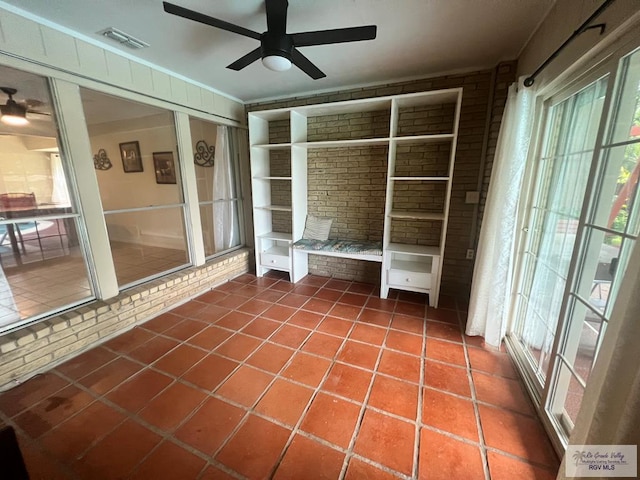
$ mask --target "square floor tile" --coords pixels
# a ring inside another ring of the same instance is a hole
[[[144,409],[140,411],[139,416],[151,424],[166,431],[173,431],[187,416],[191,414],[206,397],[204,393],[187,386],[180,383],[175,383],[159,395],[147,405]]]
[[[360,405],[348,402],[333,396],[322,393],[318,393],[314,399],[300,427],[302,430],[343,448],[348,448],[354,430],[358,420],[360,409]]]
[[[84,391],[72,385],[70,385],[51,395],[13,419],[23,431],[32,438],[37,438],[65,420],[71,417],[77,413],[95,400],[95,398]]]
[[[274,373],[278,373],[290,359],[294,352],[294,350],[279,345],[268,343],[264,343],[261,347],[246,360],[246,363],[261,369]]]
[[[422,423],[451,433],[468,439],[478,443],[478,432],[475,412],[473,404],[470,400],[466,400],[461,398],[431,389],[423,389],[422,416]]]
[[[345,480],[398,480],[399,477],[371,465],[370,464],[356,458],[352,457],[349,463],[346,474]]]
[[[383,349],[382,356],[377,371],[401,379],[416,383],[420,381],[421,358],[411,355],[407,355],[386,349]]]
[[[415,435],[415,427],[410,423],[367,409],[365,413],[355,445],[354,452],[362,456],[409,476],[412,476]]]
[[[334,305],[333,301],[324,300],[319,298],[312,298],[307,301],[306,300],[309,297],[301,297],[307,302],[303,304],[303,309],[321,314],[327,314]]]
[[[426,357],[448,363],[466,367],[466,362],[463,345],[457,343],[439,340],[439,339],[428,337],[426,343]]]
[[[555,480],[557,475],[557,469],[545,469],[490,451],[487,454],[490,472],[492,480],[509,480],[513,479],[526,480]]]
[[[338,290],[331,289],[325,288],[320,288],[314,296],[315,298],[332,302],[332,303],[338,300],[342,296],[343,292]]]
[[[289,430],[251,414],[247,420],[217,455],[216,460],[239,473],[251,479],[257,479],[268,478],[274,468],[291,433]]]
[[[391,328],[394,329],[404,331],[410,333],[416,334],[422,336],[425,322],[423,317],[419,317],[407,315],[399,314],[397,313],[393,315],[391,322]]]
[[[388,329],[362,323],[357,323],[349,336],[350,339],[370,344],[377,346],[381,346],[384,342]]]
[[[102,347],[96,347],[56,367],[57,371],[74,380],[79,379],[86,375],[103,366],[116,358],[116,354]],[[0,399],[0,406],[3,399],[6,393]]]
[[[272,380],[273,376],[251,367],[243,365],[230,376],[216,391],[217,394],[250,408],[264,392],[267,387]]]
[[[125,419],[125,416],[100,401],[96,401],[73,417],[58,426],[40,438],[41,444],[58,458],[70,464],[74,462],[79,455],[90,447],[92,443],[106,435]]]
[[[235,480],[235,477],[216,467],[210,464],[199,478],[199,480]]]
[[[311,335],[305,343],[302,348],[303,351],[332,359],[336,354],[340,348],[343,342],[343,340],[334,336],[316,332],[311,334]]]
[[[337,336],[343,337],[347,334],[354,324],[354,322],[352,321],[336,318],[337,317],[326,316],[317,328],[317,331]]]
[[[466,369],[432,361],[426,361],[424,369],[424,384],[434,388],[469,397],[471,396],[471,393]]]
[[[297,349],[301,346],[309,335],[310,331],[296,326],[284,325],[270,338],[270,341],[278,344]]]
[[[283,379],[277,379],[272,385],[256,406],[255,411],[264,415],[275,419],[290,426],[295,426],[308,403],[313,393],[312,389],[298,385]]]
[[[130,478],[133,480],[142,480],[166,478],[183,479],[196,478],[205,465],[206,461],[181,447],[169,441],[165,441],[148,456],[136,470]]]
[[[180,376],[192,367],[206,356],[206,352],[200,349],[184,344],[177,347],[154,363],[153,367],[174,376]]]
[[[174,379],[155,371],[146,369],[136,375],[119,386],[108,394],[107,398],[121,407],[131,412],[136,412],[148,403],[154,397],[172,383]]]
[[[327,313],[331,316],[341,318],[348,320],[356,320],[362,310],[362,306],[356,306],[338,303]]]
[[[175,432],[175,437],[207,455],[212,455],[222,445],[244,416],[246,412],[244,410],[216,398],[209,398],[194,414],[190,419]]]
[[[297,326],[309,329],[315,329],[320,322],[323,318],[322,314],[317,313],[304,310],[299,310],[290,317],[287,321],[288,324]]]
[[[272,304],[268,302],[254,298],[249,300],[245,303],[240,306],[236,309],[242,312],[254,315],[258,315],[270,308]]]
[[[423,428],[421,431],[419,461],[419,480],[444,478],[453,479],[484,479],[484,472],[480,449],[476,446],[465,443],[433,431]]]
[[[322,386],[323,390],[360,402],[363,402],[368,391],[373,374],[369,371],[363,370],[350,366],[338,363],[335,363],[332,368],[327,378]]]
[[[397,350],[403,353],[419,356],[421,356],[423,352],[423,339],[421,335],[416,335],[395,330],[389,330],[385,343],[386,348]]]
[[[394,299],[384,299],[377,297],[371,296],[367,301],[366,305],[365,312],[370,309],[375,310],[391,313],[395,310],[396,300]],[[389,322],[390,322],[392,316],[388,316]],[[388,326],[388,324],[383,326]]]
[[[224,381],[239,364],[232,360],[224,358],[214,353],[209,355],[184,374],[182,379],[206,390],[212,391]]]
[[[188,319],[162,333],[167,336],[168,336],[180,341],[184,341],[192,337],[207,327],[207,323]]]
[[[215,303],[218,306],[233,310],[243,304],[247,301],[247,297],[233,294],[230,294]]]
[[[215,352],[219,354],[233,359],[239,361],[245,360],[262,342],[262,340],[245,335],[237,333],[226,341],[223,344],[216,348]]]
[[[232,309],[217,305],[207,305],[204,309],[200,310],[197,314],[193,316],[193,319],[198,320],[205,322],[209,324],[214,324],[227,314]],[[225,296],[222,298],[226,298],[226,294]]]
[[[507,354],[497,351],[491,351],[478,348],[468,348],[468,353],[472,369],[485,372],[496,375],[513,379],[519,379],[518,375],[512,362]]]
[[[242,333],[248,335],[260,338],[265,339],[269,337],[281,326],[280,322],[275,321],[260,317],[255,319],[244,328],[243,327]]]
[[[337,356],[337,360],[348,364],[358,366],[372,370],[374,369],[377,361],[380,350],[379,347],[352,341],[346,341],[343,347]]]
[[[548,438],[538,420],[530,417],[500,409],[479,405],[480,416],[485,442],[488,446],[552,468],[557,468],[558,461],[552,448]]]
[[[157,336],[144,344],[131,351],[128,356],[140,362],[148,364],[152,363],[174,348],[180,343],[176,340]]]
[[[345,292],[339,299],[338,302],[341,303],[354,306],[361,307],[365,305],[368,299],[368,295],[363,295],[349,292]]]
[[[282,322],[285,321],[295,313],[297,309],[283,305],[274,305],[263,313],[262,316],[268,318]]]
[[[185,317],[191,317],[207,306],[206,303],[195,300],[190,300],[177,307],[172,310],[172,313]]]
[[[176,325],[184,320],[184,318],[171,312],[167,312],[152,319],[142,324],[140,327],[157,333],[161,333]]]
[[[427,312],[427,319],[432,320],[448,323],[458,326],[459,324],[457,310],[453,309],[442,308],[442,305],[441,308],[429,308]]]
[[[298,434],[294,438],[278,468],[274,476],[274,480],[296,479],[302,479],[333,480],[339,478],[345,455],[340,452],[315,441]]]
[[[427,321],[426,335],[429,337],[438,338],[443,340],[454,341],[452,342],[462,343],[462,335],[459,326],[443,323],[437,322]]]
[[[418,386],[392,378],[376,375],[368,402],[368,405],[396,415],[401,416],[413,421],[417,420],[417,410],[419,390]]]
[[[75,469],[80,473],[82,478],[99,479],[105,479],[126,478],[133,469],[163,438],[134,421],[129,419],[108,435],[86,453],[80,461],[76,464]]]
[[[143,368],[143,366],[120,357],[101,368],[82,378],[79,383],[99,394],[104,394],[136,373]]]
[[[155,336],[155,334],[143,329],[139,327],[135,327],[127,332],[117,336],[103,344],[105,347],[110,349],[119,353],[127,353],[146,342]]]
[[[301,307],[303,305],[308,301],[309,297],[305,295],[301,295],[293,293],[288,293],[281,297],[282,298],[277,299],[277,303],[291,307],[296,309]]]
[[[235,310],[228,313],[215,324],[220,327],[226,328],[231,330],[238,331],[249,324],[255,317],[255,315],[241,312]]]
[[[477,400],[488,403],[528,415],[535,415],[533,408],[525,394],[523,387],[518,380],[511,379],[483,374],[478,372],[472,372]]]
[[[232,336],[234,332],[212,325],[197,334],[188,340],[189,344],[203,348],[207,350],[211,350],[215,348]]]
[[[416,303],[399,300],[396,305],[395,312],[398,314],[416,317],[420,319],[424,319],[427,308],[424,303]]]
[[[299,352],[294,355],[289,365],[284,370],[282,374],[283,377],[308,385],[315,388],[319,385],[330,365],[328,360]]]

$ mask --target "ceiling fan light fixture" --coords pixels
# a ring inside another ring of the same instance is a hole
[[[26,109],[18,104],[13,100],[9,99],[5,105],[0,105],[0,113],[3,115],[0,117],[0,121],[5,124],[15,126],[23,126],[28,124],[29,122],[26,117]]]
[[[291,68],[292,64],[291,60],[283,56],[277,55],[269,55],[262,58],[262,62],[265,67],[273,71],[279,72],[288,70]]]

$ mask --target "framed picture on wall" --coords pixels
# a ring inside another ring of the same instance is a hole
[[[119,144],[123,167],[125,173],[138,172],[143,172],[143,167],[139,144],[138,140]]]
[[[156,180],[157,184],[177,184],[175,165],[172,152],[154,152],[153,157]]]

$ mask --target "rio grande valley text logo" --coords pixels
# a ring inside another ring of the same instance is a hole
[[[596,477],[636,477],[637,471],[637,445],[574,445],[567,448],[566,470],[567,476]]]

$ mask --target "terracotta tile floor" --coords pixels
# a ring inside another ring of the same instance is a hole
[[[32,479],[226,479],[231,478],[344,479],[554,479],[559,463],[506,353],[481,348],[480,339],[463,336],[460,325],[467,313],[446,297],[437,311],[426,307],[424,296],[401,293],[391,300],[381,300],[372,286],[312,276],[294,286],[277,275],[260,279],[246,274],[65,363],[0,396],[0,423],[15,426]]]

